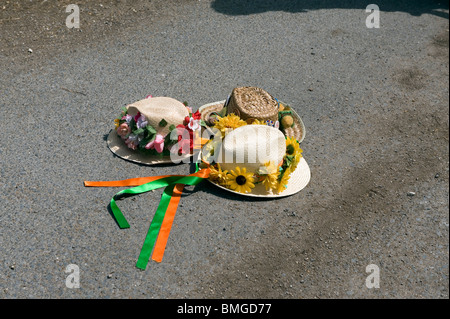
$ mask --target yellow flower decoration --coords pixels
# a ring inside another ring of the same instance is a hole
[[[227,185],[228,181],[228,175],[227,177],[228,172],[227,170],[223,171],[222,170],[219,164],[217,164],[217,168],[213,167],[215,166],[210,166],[211,171],[210,172],[210,178],[212,181],[216,181],[221,185]]]
[[[251,124],[252,125],[266,125],[266,122],[261,120],[256,119],[255,118]]]
[[[115,128],[116,130],[120,125],[120,119],[116,119],[114,120]]]
[[[278,193],[280,193],[284,191],[287,188],[288,180],[289,182],[291,171],[289,166],[284,172],[282,177],[278,184],[277,189]]]
[[[301,157],[302,159],[302,151],[300,148],[300,152],[299,152],[295,155],[293,160],[291,164],[291,169],[293,172],[297,168],[298,162],[299,164]]]
[[[295,171],[300,160],[302,156],[302,152],[303,152],[299,145],[299,144],[295,138],[291,137],[287,137],[286,140],[286,156],[292,156],[292,159],[290,167],[291,171]]]
[[[251,189],[255,187],[254,182],[254,178],[252,173],[247,173],[246,168],[242,168],[236,167],[235,171],[231,169],[231,173],[228,173],[228,184],[229,188],[235,191],[242,193],[246,193],[251,192]]]
[[[216,122],[214,126],[214,128],[215,128],[221,131],[222,135],[224,137],[228,130],[232,130],[248,124],[245,121],[241,120],[239,116],[238,116],[233,113],[230,114],[224,117],[219,118]]]
[[[294,155],[294,156],[300,152],[301,153],[302,151],[299,146],[299,144],[295,138],[293,137],[287,137],[286,140],[286,154],[289,155]]]
[[[279,170],[278,167],[271,162],[268,162],[264,164],[264,166],[259,171],[259,175],[261,175],[261,180],[266,189],[267,190],[272,189],[276,189],[278,185]]]

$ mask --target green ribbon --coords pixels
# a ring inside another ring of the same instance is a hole
[[[197,185],[205,179],[197,176],[169,176],[138,186],[128,189],[123,190],[112,197],[110,204],[111,210],[118,224],[121,229],[130,227],[129,224],[116,203],[116,199],[123,194],[130,194],[134,195],[144,193],[158,188],[165,187],[159,204],[151,223],[139,256],[136,267],[145,270],[158,235],[162,223],[169,204],[176,184],[193,185]],[[199,170],[198,165],[196,165],[196,172]]]

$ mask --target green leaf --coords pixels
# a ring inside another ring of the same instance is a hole
[[[144,129],[142,128],[140,128],[135,130],[134,129],[133,134],[138,135],[144,133]]]
[[[176,127],[176,126],[172,124],[172,125],[169,126],[169,130],[171,131],[175,129]]]
[[[287,155],[285,156],[286,166],[288,167],[290,166],[294,158],[294,156],[292,155]]]
[[[147,125],[146,127],[147,133],[148,131],[149,135],[156,134],[157,132],[151,125]]]
[[[141,148],[145,148],[145,144],[146,146],[149,142],[149,138],[144,138],[146,139],[142,139],[139,144],[140,149]]]
[[[156,134],[151,135],[153,136],[149,136],[149,140],[148,143],[154,141],[156,138]]]
[[[130,121],[129,125],[132,131],[136,130],[137,128],[136,123],[133,117]]]
[[[168,124],[166,120],[164,119],[163,119],[159,122],[159,126],[162,127],[164,127]]]
[[[200,125],[206,127],[207,126],[205,121],[203,120],[201,120],[200,123]]]
[[[186,106],[188,106],[188,102],[186,101],[185,101],[182,103]]]
[[[171,136],[171,133],[169,133],[165,136],[164,141],[166,145],[167,145],[171,143],[172,143],[173,140],[172,140],[170,136]]]

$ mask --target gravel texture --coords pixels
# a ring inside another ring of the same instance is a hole
[[[432,1],[380,1],[380,29],[366,29],[366,1],[344,1],[196,1],[76,1],[80,8],[80,29],[67,29],[65,6],[75,1],[1,1],[0,5],[0,129],[0,298],[449,298],[449,88],[449,33],[448,4]],[[312,182],[297,195],[277,200],[257,200],[232,195],[206,183],[188,188],[180,204],[162,263],[150,262],[145,272],[134,266],[162,190],[118,201],[132,228],[120,231],[106,207],[118,188],[84,188],[83,180],[111,180],[166,174],[189,174],[189,164],[150,167],[137,165],[113,156],[104,139],[121,107],[148,95],[174,97],[195,107],[226,98],[235,86],[256,85],[293,106],[304,122],[308,133],[301,146],[312,171]],[[67,289],[65,268],[72,263],[80,268],[80,289]],[[380,288],[366,288],[367,265],[376,264],[380,271]]]

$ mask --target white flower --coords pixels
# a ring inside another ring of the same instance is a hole
[[[201,126],[200,125],[200,120],[194,120],[192,116],[188,124],[188,128],[192,130],[193,131],[199,130]]]

